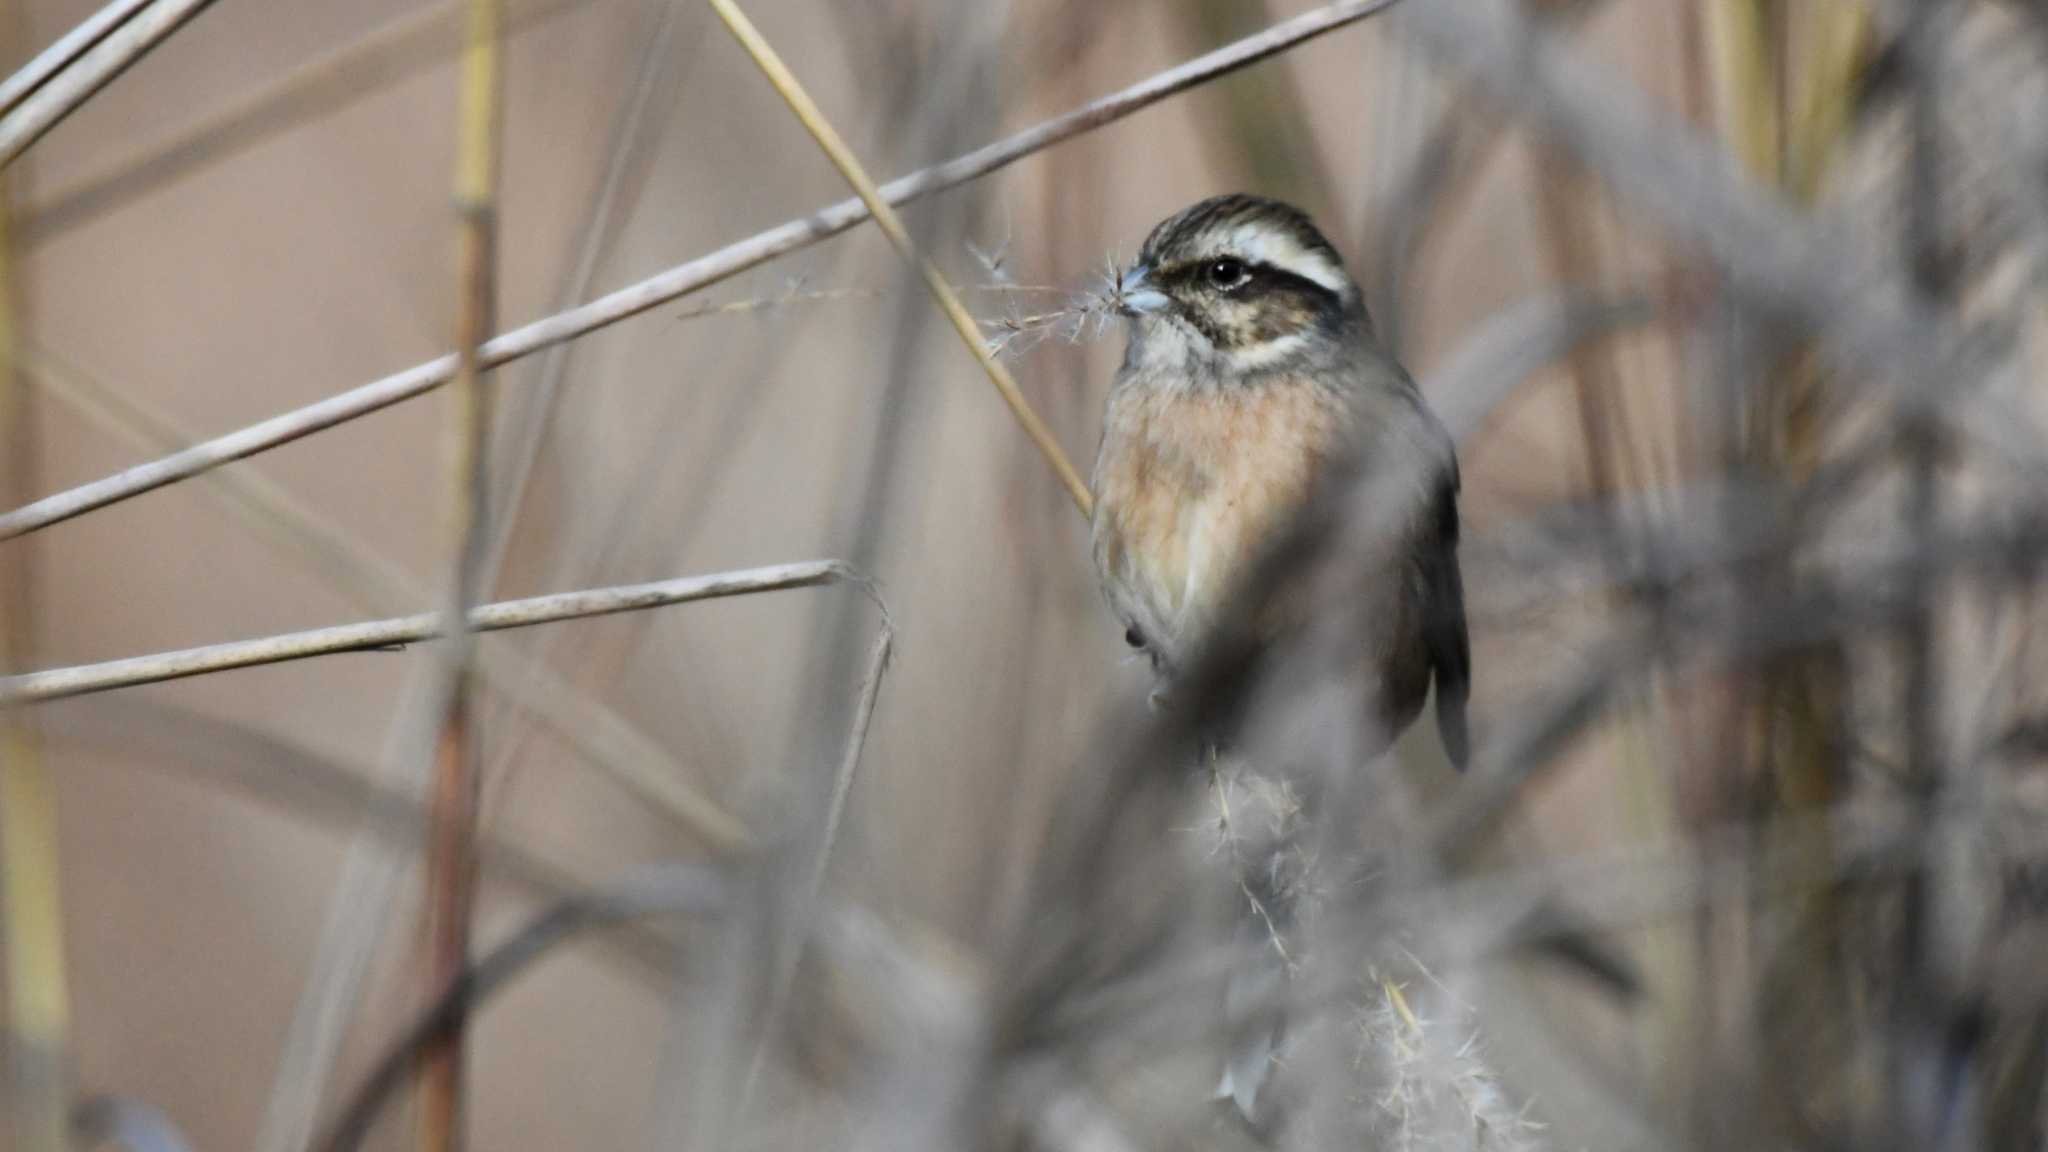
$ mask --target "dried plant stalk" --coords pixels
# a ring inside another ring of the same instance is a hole
[[[517,646],[484,641],[477,646],[477,669],[484,687],[533,717],[575,753],[636,797],[716,849],[736,847],[742,837],[738,824],[689,784],[689,774],[676,758],[633,723]],[[428,599],[405,574],[256,470],[229,468],[207,474],[203,480],[239,518],[370,613],[391,613]],[[31,349],[25,366],[45,391],[105,431],[147,450],[163,451],[194,439],[161,413],[135,397],[122,395],[44,352]]]
[[[25,99],[149,4],[153,0],[113,0],[73,28],[0,84],[0,114],[12,111]]]
[[[0,167],[10,164],[53,127],[193,17],[210,5],[213,0],[155,0],[148,10],[135,15],[38,88],[0,121]]]
[[[710,4],[858,196],[902,258],[916,269],[943,313],[976,358],[1006,404],[1072,498],[1084,518],[1092,514],[1093,495],[1049,428],[1031,407],[1015,381],[983,337],[978,325],[938,267],[917,253],[907,230],[852,152],[773,49],[732,0],[709,0]]]
[[[0,678],[0,704],[42,701],[137,685],[337,653],[383,650],[439,638],[444,634],[442,617],[428,613],[50,670]],[[487,632],[727,597],[848,582],[865,585],[865,578],[837,560],[820,560],[482,604],[468,613],[470,631]]]
[[[848,799],[860,767],[875,706],[893,651],[893,627],[885,615],[858,692],[853,717],[828,800],[818,844],[792,917],[795,923],[792,942],[771,982],[751,1058],[740,1087],[737,1112],[743,1119],[786,1011],[796,973],[818,909]]]
[[[391,21],[351,42],[306,62],[279,79],[139,145],[38,196],[18,220],[18,241],[29,249],[145,195],[178,178],[359,101],[444,61],[460,47],[464,0],[440,0],[435,4]],[[505,17],[507,35],[571,10],[580,0],[528,0],[511,5]]]
[[[1786,182],[1800,201],[1810,203],[1818,198],[1824,179],[1847,134],[1871,35],[1871,23],[1867,8],[1851,0],[1832,0],[1800,9],[1817,47],[1795,118],[1789,126]]]
[[[1121,119],[1169,97],[1387,9],[1398,0],[1345,0],[1300,15],[982,148],[881,186],[882,199],[894,205],[959,186],[1063,141]],[[178,452],[0,514],[0,541],[18,536],[180,481],[432,391],[454,377],[457,359],[451,354]],[[868,208],[856,197],[756,235],[565,312],[555,314],[493,338],[480,350],[481,365],[492,369],[647,311],[850,229],[868,218]]]
[[[1716,0],[1708,6],[1712,35],[1716,103],[1721,132],[1750,171],[1766,181],[1775,182],[1782,169],[1784,141],[1781,94],[1783,77],[1776,65],[1780,59],[1773,30],[1782,31],[1782,23],[1775,19],[1776,0]]]
[[[459,111],[458,152],[454,194],[458,233],[459,318],[456,344],[459,358],[453,389],[455,406],[452,533],[456,542],[446,619],[451,623],[441,645],[443,713],[435,755],[426,896],[426,990],[431,999],[455,987],[466,972],[477,877],[475,853],[479,757],[473,710],[474,638],[468,623],[489,544],[487,497],[489,478],[486,456],[491,407],[479,350],[494,325],[496,201],[500,119],[500,13],[498,0],[469,0]],[[454,1152],[463,1147],[464,1029],[458,1024],[430,1045],[421,1070],[417,1146],[423,1152]]]
[[[70,1002],[66,967],[54,789],[31,715],[0,701],[0,947],[4,947],[7,1081],[0,1100],[11,1122],[13,1147],[23,1152],[62,1152],[69,1147]],[[20,354],[22,343],[11,222],[10,180],[0,171],[0,493],[27,492],[37,457],[29,419],[29,394]],[[28,540],[0,547],[0,675],[31,660],[34,573]]]

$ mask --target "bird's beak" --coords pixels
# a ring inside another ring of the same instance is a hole
[[[1142,315],[1163,311],[1171,301],[1165,294],[1147,285],[1148,269],[1141,263],[1120,274],[1116,286],[1116,298],[1117,310],[1125,316],[1135,318]]]

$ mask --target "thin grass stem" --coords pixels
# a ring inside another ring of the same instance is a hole
[[[947,162],[921,170],[880,188],[882,199],[894,206],[959,186],[1064,141],[1122,119],[1167,98],[1390,8],[1397,0],[1345,0],[1306,13]],[[0,514],[0,540],[12,538],[154,490],[361,417],[432,391],[453,378],[458,358],[447,355],[188,448]],[[543,318],[493,338],[479,351],[482,366],[495,368],[616,323],[846,231],[869,218],[868,208],[856,197],[750,237],[575,308]]]
[[[0,84],[0,114],[12,111],[24,100],[149,4],[153,0],[111,0],[40,53]]]
[[[214,0],[156,0],[147,10],[134,15],[61,71],[48,79],[0,120],[0,167],[11,164],[41,137],[193,17],[209,6]]]
[[[433,612],[22,674],[0,678],[0,704],[30,703],[337,653],[389,650],[442,637],[442,618]],[[865,585],[866,580],[838,560],[820,560],[524,598],[480,605],[468,612],[469,630],[481,633],[661,607],[704,600],[849,582]]]
[[[12,1146],[22,1152],[64,1152],[69,1146],[71,1027],[55,791],[34,718],[28,711],[0,702],[0,960],[4,960],[6,1076],[0,1106],[10,1119]],[[0,171],[0,493],[26,491],[38,459],[30,409],[31,398],[21,360],[22,328],[7,173]],[[29,663],[32,653],[36,574],[31,540],[0,547],[0,674]]]
[[[708,0],[718,15],[857,195],[903,259],[919,272],[934,300],[981,366],[1010,410],[1068,492],[1085,519],[1092,515],[1093,495],[1051,430],[1033,409],[1007,368],[1001,363],[949,281],[932,262],[920,255],[902,222],[858,160],[776,52],[733,0]]]

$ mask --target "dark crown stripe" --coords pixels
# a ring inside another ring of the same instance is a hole
[[[1187,254],[1206,235],[1251,223],[1261,223],[1288,234],[1304,249],[1321,252],[1341,268],[1342,258],[1304,212],[1281,201],[1243,194],[1228,194],[1197,203],[1157,226],[1141,247],[1141,259],[1156,266]]]

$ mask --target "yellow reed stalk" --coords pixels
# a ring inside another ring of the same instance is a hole
[[[931,262],[917,255],[906,228],[849,148],[781,59],[733,0],[707,1],[868,209],[893,246],[919,272],[935,301],[974,355],[1026,433],[1064,485],[1084,518],[1092,516],[1092,495],[1052,433],[1028,403],[1012,376],[991,350],[976,322],[946,278]]]
[[[1865,44],[1867,17],[1860,4],[1838,0],[1720,0],[1715,13],[1745,13],[1741,34],[1717,38],[1724,129],[1752,174],[1804,204],[1815,201],[1846,131]],[[1823,654],[1793,654],[1767,665],[1754,684],[1735,684],[1744,720],[1741,741],[1769,773],[1776,812],[1796,817],[1824,816],[1839,804],[1836,764],[1848,702],[1839,659]],[[1843,994],[1843,973],[1836,947],[1848,915],[1834,880],[1842,874],[1840,847],[1827,821],[1801,821],[1810,831],[1762,837],[1754,864],[1759,873],[1785,878],[1805,894],[1781,913],[1806,946],[1775,958],[1773,980],[1805,999]],[[1822,366],[1810,344],[1784,349],[1775,359],[1744,423],[1751,431],[1743,452],[1751,467],[1774,473],[1790,486],[1804,483],[1824,461],[1825,430],[1813,399],[1822,391]],[[1819,1049],[1847,1059],[1847,1055],[1830,1044]],[[1762,147],[1765,123],[1769,125],[1769,150]]]
[[[54,790],[28,710],[0,707],[0,932],[4,934],[9,1085],[0,1107],[11,1118],[12,1146],[20,1152],[67,1152],[68,1135],[70,1026]],[[0,495],[8,505],[29,492],[34,455],[28,416],[28,392],[19,357],[21,344],[11,230],[11,201],[4,176],[0,176]],[[27,539],[0,546],[0,673],[30,665],[32,573]]]
[[[69,996],[65,968],[54,793],[34,729],[20,710],[0,722],[0,870],[4,870],[5,925],[11,1089],[8,1099],[16,1147],[28,1152],[60,1152],[68,1148]]]
[[[452,388],[456,409],[452,529],[456,544],[447,609],[445,711],[436,752],[428,867],[429,996],[437,999],[458,983],[466,971],[476,882],[477,754],[471,691],[474,641],[466,616],[476,598],[487,540],[485,443],[489,434],[490,405],[479,350],[493,328],[495,212],[501,79],[499,0],[470,0],[459,103],[458,153],[455,179],[460,297],[457,343],[459,361]],[[422,1069],[417,1145],[424,1152],[452,1152],[462,1146],[464,1030],[459,1024],[428,1049]]]
[[[1804,89],[1788,138],[1788,186],[1801,203],[1811,203],[1818,197],[1829,165],[1836,155],[1849,122],[1859,73],[1866,56],[1871,30],[1869,12],[1863,4],[1846,0],[1817,0],[1802,9],[1812,46]]]
[[[1784,139],[1780,113],[1782,89],[1777,64],[1779,57],[1773,40],[1775,0],[1714,0],[1709,7],[1710,41],[1714,62],[1716,112],[1725,138],[1748,170],[1772,185],[1779,182]]]

